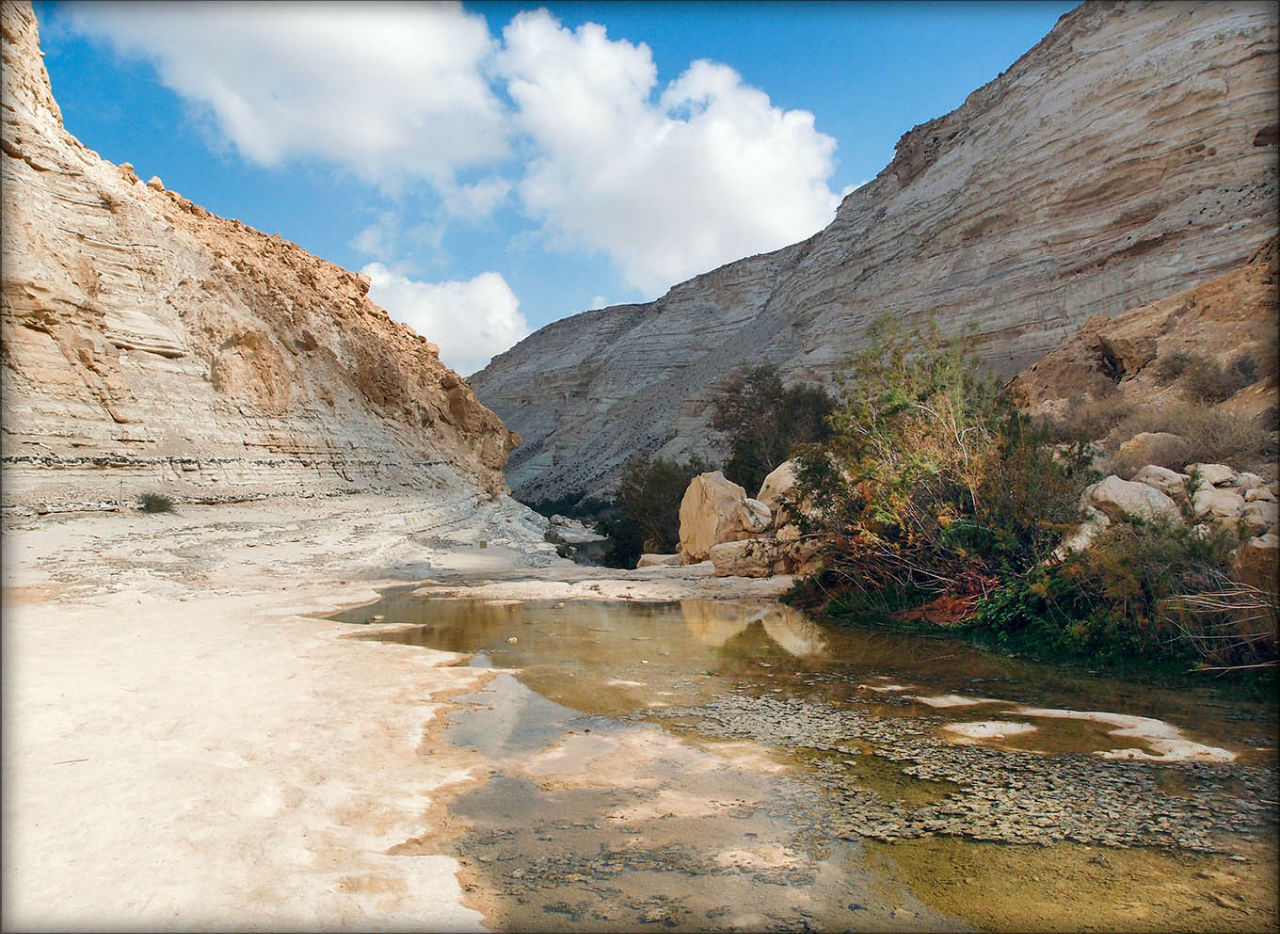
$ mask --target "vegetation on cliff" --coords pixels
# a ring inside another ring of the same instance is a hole
[[[1198,661],[1220,668],[1270,663],[1276,654],[1276,595],[1238,583],[1229,573],[1230,552],[1247,537],[1244,529],[1135,518],[1113,524],[1087,548],[1063,556],[1055,550],[1079,519],[1080,495],[1097,474],[1086,437],[1051,419],[1032,419],[1020,412],[959,340],[918,333],[904,334],[885,319],[876,324],[869,347],[854,357],[841,387],[843,401],[830,418],[831,437],[802,453],[795,502],[807,532],[826,540],[824,571],[799,585],[792,599],[835,617],[955,624],[979,641],[1042,658],[1077,657],[1103,663]]]

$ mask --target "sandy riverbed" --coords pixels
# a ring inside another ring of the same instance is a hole
[[[420,500],[351,496],[181,508],[177,514],[97,513],[14,519],[4,526],[3,651],[3,925],[4,929],[347,928],[478,929],[481,915],[463,906],[455,861],[445,854],[444,799],[478,778],[479,760],[444,743],[439,734],[450,698],[477,689],[487,672],[456,665],[456,656],[409,646],[341,639],[343,627],[314,614],[373,599],[377,586],[423,580],[442,593],[473,586],[489,597],[665,599],[772,595],[790,581],[716,580],[701,570],[664,569],[622,574],[559,560],[516,503],[425,505]]]

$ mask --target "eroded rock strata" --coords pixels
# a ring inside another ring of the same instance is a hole
[[[1037,360],[1095,314],[1119,315],[1231,270],[1276,231],[1276,12],[1269,4],[1088,3],[1064,16],[1044,40],[951,113],[914,128],[898,142],[896,158],[873,181],[847,196],[830,226],[802,243],[738,261],[676,286],[657,301],[590,312],[546,326],[471,379],[479,397],[525,438],[508,467],[508,481],[524,499],[608,491],[628,457],[643,451],[678,457],[708,448],[707,403],[716,383],[744,363],[777,362],[788,380],[832,379],[877,314],[889,313],[909,328],[936,311],[944,329],[974,328],[982,354],[1008,376]]]
[[[36,20],[28,3],[3,4],[3,306],[3,505],[8,508],[53,508],[160,492],[181,499],[223,499],[265,494],[418,489],[505,491],[501,470],[517,439],[440,360],[435,347],[367,299],[368,282],[281,239],[209,213],[155,179],[144,183],[129,166],[107,163],[65,130],[40,55]]]

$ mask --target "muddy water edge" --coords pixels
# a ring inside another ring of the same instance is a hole
[[[494,668],[495,677],[452,709],[446,738],[483,756],[488,779],[449,803],[450,820],[464,828],[452,842],[490,928],[522,931],[765,930],[1274,930],[1276,926],[1276,706],[1223,698],[1209,690],[1168,690],[1121,680],[1075,675],[945,640],[820,625],[778,604],[687,601],[672,604],[482,601],[430,598],[395,589],[378,602],[334,617],[352,625],[351,637],[461,652],[469,665]]]

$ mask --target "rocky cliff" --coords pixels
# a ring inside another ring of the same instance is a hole
[[[394,489],[506,490],[500,470],[518,440],[439,359],[436,347],[367,300],[368,280],[312,256],[294,244],[210,214],[155,179],[143,183],[129,165],[108,164],[64,130],[41,57],[35,19],[28,3],[5,2],[3,8],[3,269],[0,332],[3,342],[3,504],[10,509],[133,498],[150,490],[178,498],[215,500],[265,494]]]
[[[1011,381],[1007,389],[1023,409],[1033,414],[1068,418],[1070,407],[1086,400],[1110,399],[1117,403],[1152,406],[1167,410],[1188,399],[1201,408],[1219,408],[1253,420],[1260,429],[1273,430],[1277,427],[1277,342],[1280,244],[1274,236],[1260,245],[1241,267],[1114,318],[1100,314],[1089,319],[1073,335]]]
[[[606,491],[629,456],[644,451],[678,457],[708,449],[707,404],[716,384],[738,366],[772,360],[789,380],[832,379],[874,317],[888,312],[909,326],[936,312],[944,330],[973,328],[983,355],[1009,376],[1036,360],[1095,314],[1117,315],[1231,270],[1276,230],[1277,13],[1271,4],[1089,3],[1064,16],[1045,39],[955,111],[907,132],[887,169],[843,201],[832,224],[805,242],[733,263],[679,285],[655,302],[585,313],[544,328],[496,359],[471,381],[479,397],[525,438],[506,471],[515,492],[526,499]]]

